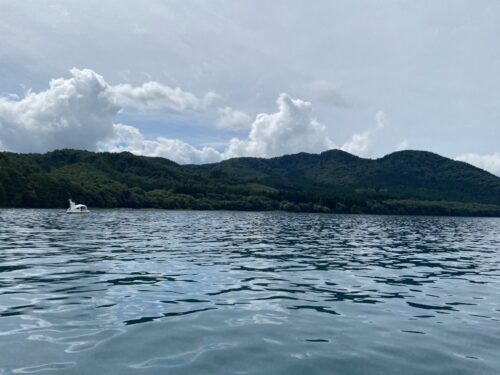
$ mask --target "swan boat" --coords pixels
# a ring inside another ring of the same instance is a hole
[[[80,204],[75,204],[70,198],[69,201],[70,206],[66,211],[67,214],[86,214],[90,213],[86,205]]]

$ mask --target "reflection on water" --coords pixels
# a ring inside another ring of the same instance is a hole
[[[280,374],[497,374],[500,367],[500,219],[477,218],[399,217],[270,213],[98,210],[84,217],[66,215],[60,210],[0,210],[0,374],[18,373],[125,374],[205,374],[209,373]]]

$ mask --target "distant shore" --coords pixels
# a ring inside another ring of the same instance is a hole
[[[365,215],[388,216],[406,216],[449,217],[500,217],[500,211],[473,211],[469,212],[461,210],[449,210],[442,213],[436,213],[420,211],[394,212],[345,212],[323,211],[277,210],[252,210],[230,209],[201,209],[179,208],[163,208],[153,207],[145,208],[123,207],[90,207],[90,211],[97,211],[114,210],[118,211],[122,210],[139,211],[164,211],[199,212],[234,212],[247,213],[256,212],[265,213],[269,212],[282,213],[324,214],[327,215]],[[0,211],[3,210],[55,210],[64,213],[66,208],[62,207],[0,207]]]
[[[180,165],[164,158],[136,156],[130,153],[102,153],[74,150],[58,150],[43,154],[18,154],[0,151],[0,207],[25,208],[67,208],[69,198],[90,208],[129,208],[207,210],[272,211],[363,214],[458,216],[500,216],[500,178],[478,168],[425,151],[399,151],[378,159],[364,159],[340,150],[332,150],[317,154],[302,153],[267,159],[261,158],[235,158],[212,164],[196,165]]]

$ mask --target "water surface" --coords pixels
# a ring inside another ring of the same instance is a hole
[[[97,210],[86,216],[65,215],[63,210],[0,210],[0,374],[13,374],[403,374],[498,374],[500,361],[500,219],[224,212]]]

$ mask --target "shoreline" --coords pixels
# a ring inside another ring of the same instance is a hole
[[[474,215],[462,214],[464,215],[450,213],[441,215],[437,214],[413,213],[401,213],[403,214],[394,213],[346,212],[327,212],[305,211],[268,210],[245,210],[215,209],[193,209],[171,208],[144,208],[122,207],[96,207],[90,209],[90,214],[84,215],[75,215],[78,216],[89,216],[94,212],[107,211],[111,211],[164,212],[181,212],[186,213],[190,212],[203,213],[215,212],[220,213],[272,213],[295,214],[316,214],[338,216],[361,216],[392,217],[431,217],[442,218],[446,217],[453,218],[500,218],[500,214],[496,215]],[[11,210],[42,210],[59,211],[63,214],[67,215],[66,208],[50,207],[52,208],[30,207],[0,207],[0,212]]]

